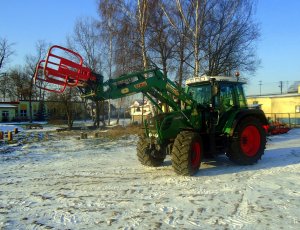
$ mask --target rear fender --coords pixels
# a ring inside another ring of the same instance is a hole
[[[226,124],[223,130],[226,133],[230,136],[233,136],[234,132],[235,129],[239,122],[240,122],[247,117],[254,117],[260,121],[263,126],[263,127],[267,134],[268,130],[269,124],[267,119],[263,111],[259,109],[244,109],[239,111],[235,114],[234,119],[230,119],[230,122],[226,123]]]

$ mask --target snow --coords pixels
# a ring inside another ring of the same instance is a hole
[[[172,169],[170,158],[167,158],[163,166],[156,168],[144,167],[138,162],[135,148],[138,136],[127,136],[114,141],[107,138],[89,138],[85,140],[79,140],[74,136],[61,137],[51,132],[47,139],[43,138],[46,131],[40,130],[40,137],[33,137],[37,141],[19,145],[12,145],[9,150],[0,149],[0,229],[108,229],[263,229],[299,229],[300,223],[300,129],[293,129],[287,134],[270,137],[263,159],[253,166],[238,166],[232,163],[224,156],[220,156],[216,160],[203,162],[200,170],[195,177],[185,177],[176,175]],[[37,135],[24,130],[22,135]]]

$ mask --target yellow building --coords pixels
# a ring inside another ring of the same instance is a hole
[[[298,87],[298,92],[292,93],[283,94],[269,95],[262,95],[248,96],[247,101],[249,106],[260,106],[263,111],[265,112],[266,116],[273,120],[277,120],[296,125],[300,125],[300,84]]]
[[[0,102],[0,122],[21,121],[28,121],[30,118],[30,105],[29,101],[21,100],[20,101],[12,102]],[[34,119],[38,111],[40,102],[38,101],[32,101],[31,103],[31,107],[33,119]]]

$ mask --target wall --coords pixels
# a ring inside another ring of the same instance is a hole
[[[7,121],[11,121],[15,118],[16,114],[15,111],[16,113],[16,108],[0,108],[0,122],[4,122],[7,120],[3,120],[3,116],[2,115],[3,111],[8,111],[9,114],[8,119]]]
[[[268,96],[264,96],[248,97],[247,100],[249,106],[253,104],[255,102],[260,105],[262,109],[265,113],[268,118],[274,121],[278,121],[283,122],[295,127],[300,125],[300,94],[293,94],[276,95]],[[296,109],[297,106],[297,111]]]
[[[20,120],[29,120],[30,118],[30,114],[29,109],[30,105],[29,101],[20,101],[19,104],[18,109],[18,113],[17,115]],[[32,117],[34,121],[35,117],[34,115],[38,112],[39,106],[40,101],[33,101],[31,102],[32,106]],[[27,112],[24,112],[25,111]]]
[[[290,94],[292,95],[284,94],[286,95],[262,96],[252,97],[248,97],[247,100],[248,105],[253,105],[255,101],[256,102],[261,105],[262,110],[266,113],[295,113],[296,109],[296,106],[300,106],[300,94]]]

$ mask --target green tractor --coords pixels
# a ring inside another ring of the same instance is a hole
[[[49,50],[46,60],[42,60],[38,65],[35,76],[35,81],[37,86],[48,91],[63,92],[66,87],[77,87],[81,92],[83,97],[96,101],[125,97],[132,94],[141,93],[152,102],[154,113],[153,117],[144,122],[144,135],[140,137],[137,146],[137,156],[142,165],[156,167],[162,165],[167,155],[171,155],[172,166],[175,172],[180,175],[193,175],[198,172],[202,159],[213,157],[220,154],[226,154],[231,161],[241,165],[248,165],[256,163],[263,155],[266,143],[266,134],[268,127],[268,122],[262,110],[248,108],[243,88],[244,82],[237,77],[210,77],[206,76],[194,78],[186,81],[186,89],[179,86],[162,74],[159,69],[155,69],[121,75],[115,79],[110,79],[104,82],[102,76],[93,72],[83,65],[83,61],[80,55],[68,49],[58,46],[53,46]],[[59,51],[67,55],[57,55]]]

